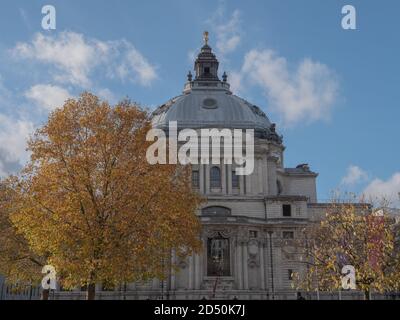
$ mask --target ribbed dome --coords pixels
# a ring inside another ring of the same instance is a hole
[[[282,142],[282,138],[276,134],[274,125],[260,108],[235,95],[229,90],[230,86],[227,82],[227,77],[225,73],[223,75],[223,81],[220,81],[218,75],[218,61],[212,52],[210,47],[206,43],[202,48],[195,62],[195,79],[192,81],[192,75],[189,71],[188,77],[188,81],[185,86],[183,94],[174,98],[157,108],[153,113],[152,125],[156,128],[167,130],[171,121],[177,121],[178,129],[190,128],[194,129],[205,128],[251,129],[255,129],[256,136],[278,142]]]
[[[209,127],[222,128],[249,128],[265,130],[271,128],[271,123],[264,113],[257,107],[225,90],[205,90],[192,90],[187,94],[182,95],[172,99],[168,102],[157,109],[153,114],[153,126],[159,128],[168,127],[169,121],[177,121],[180,128],[205,128]]]

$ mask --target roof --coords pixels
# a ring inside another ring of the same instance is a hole
[[[270,129],[272,124],[266,115],[262,112],[260,108],[236,96],[225,90],[217,90],[201,89],[199,90],[192,90],[188,93],[172,99],[155,110],[153,114],[153,126],[159,128],[168,127],[169,121],[178,121],[178,128],[202,128],[209,127],[218,128],[259,129],[263,130]]]
[[[275,132],[275,125],[271,122],[263,111],[257,106],[231,93],[226,73],[224,73],[221,82],[218,76],[218,68],[219,64],[211,48],[205,43],[193,66],[196,73],[194,81],[190,72],[182,94],[171,99],[157,108],[152,115],[152,121],[153,127],[165,130],[167,130],[171,121],[176,121],[178,126],[178,130],[187,128],[196,129],[204,128],[251,129],[255,129],[255,136],[259,138],[264,138],[278,143],[282,143],[282,137]]]

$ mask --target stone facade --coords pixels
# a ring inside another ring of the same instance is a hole
[[[167,131],[169,121],[177,121],[178,129],[191,128],[198,131],[204,128],[255,129],[254,164],[254,172],[247,176],[234,176],[235,164],[212,164],[201,164],[193,165],[193,187],[208,200],[197,212],[203,227],[201,237],[203,244],[203,250],[201,254],[189,257],[186,261],[176,261],[181,268],[177,273],[169,269],[166,281],[154,280],[143,283],[130,284],[113,292],[98,292],[100,298],[121,298],[121,290],[126,299],[232,299],[236,298],[243,299],[294,298],[296,293],[291,286],[291,273],[303,271],[304,265],[295,254],[293,244],[300,229],[323,212],[323,205],[317,204],[316,183],[317,175],[305,164],[292,168],[284,168],[284,147],[281,136],[276,133],[275,126],[258,107],[235,95],[231,92],[225,73],[221,82],[218,76],[218,61],[207,43],[203,47],[195,63],[195,78],[190,72],[182,95],[172,99],[155,110],[153,117],[153,126]],[[82,293],[58,293],[59,298],[70,296],[82,297]],[[171,259],[175,262],[174,254]]]
[[[305,164],[292,168],[284,168],[284,147],[281,136],[277,134],[275,126],[259,108],[232,93],[225,72],[222,81],[218,77],[218,61],[207,43],[203,46],[195,64],[195,78],[190,73],[182,95],[172,99],[158,108],[153,115],[153,127],[166,130],[170,121],[177,121],[178,129],[191,128],[198,130],[205,128],[255,129],[254,172],[247,176],[235,176],[235,164],[203,164],[193,165],[193,187],[208,200],[197,213],[203,226],[201,237],[203,244],[202,254],[192,256],[183,261],[175,261],[176,257],[172,255],[172,261],[178,263],[181,269],[177,272],[167,271],[167,280],[161,281],[156,279],[142,283],[132,283],[112,291],[101,291],[101,285],[97,286],[97,298],[102,299],[241,299],[296,298],[296,293],[291,287],[291,273],[303,271],[305,267],[294,252],[293,243],[301,228],[321,215],[324,209],[324,204],[317,204],[316,183],[317,175]],[[85,293],[78,290],[71,292],[57,292],[52,296],[56,299],[82,299]]]
[[[312,205],[317,201],[316,188],[316,173],[312,172],[306,164],[293,168],[284,168],[284,148],[281,137],[276,133],[275,126],[258,107],[234,95],[230,92],[226,74],[221,82],[218,77],[218,64],[207,43],[202,49],[195,63],[196,76],[194,81],[189,78],[184,90],[184,94],[170,104],[168,110],[157,111],[153,126],[164,129],[169,121],[177,121],[180,128],[244,128],[255,129],[256,135],[254,151],[254,171],[251,175],[235,177],[233,164],[223,164],[222,158],[219,165],[207,164],[194,165],[193,170],[196,177],[194,187],[207,198],[207,203],[197,212],[203,227],[202,238],[204,251],[198,256],[192,257],[182,264],[180,272],[169,281],[171,294],[174,298],[231,298],[264,299],[281,294],[296,297],[291,285],[291,273],[301,272],[304,266],[293,253],[293,242],[300,229],[310,221],[310,212],[318,211],[321,207]],[[210,264],[222,262],[212,261],[210,245],[213,239],[225,239],[227,247],[223,253],[228,262],[223,262],[225,270],[221,274],[210,272]],[[201,105],[205,99],[215,99],[218,110],[204,110]],[[216,176],[220,181],[215,188],[210,182],[215,167],[220,174]],[[201,71],[211,62],[214,67],[205,78]]]
[[[284,147],[281,136],[276,133],[275,126],[258,107],[232,94],[225,73],[221,82],[218,76],[218,61],[207,43],[203,47],[195,63],[195,78],[190,72],[182,95],[172,99],[155,110],[153,116],[153,126],[167,131],[170,121],[177,121],[178,129],[191,128],[198,131],[204,128],[255,129],[254,153],[254,172],[247,176],[234,176],[235,164],[224,164],[221,158],[220,164],[201,164],[193,165],[193,187],[208,200],[197,212],[202,225],[201,239],[203,243],[203,251],[198,255],[192,256],[183,261],[175,261],[176,257],[172,255],[172,261],[177,262],[180,268],[179,272],[167,271],[167,280],[161,281],[156,279],[145,283],[130,284],[113,292],[98,292],[100,298],[121,298],[121,291],[126,299],[247,299],[296,298],[296,292],[292,290],[290,277],[293,272],[302,272],[304,265],[294,253],[293,243],[300,230],[314,217],[318,217],[323,210],[323,206],[317,204],[316,183],[317,174],[311,171],[307,164],[302,164],[295,168],[284,168]],[[59,293],[58,298],[75,296],[81,298],[83,293]]]

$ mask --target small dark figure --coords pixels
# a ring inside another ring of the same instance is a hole
[[[306,299],[302,296],[301,292],[297,292],[297,300],[304,300]]]

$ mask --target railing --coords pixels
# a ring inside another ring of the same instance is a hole
[[[40,288],[36,287],[30,287],[26,288],[23,290],[21,290],[15,287],[16,286],[7,285],[3,283],[3,284],[0,285],[0,300],[39,300],[41,295],[41,291]]]
[[[158,290],[149,290],[137,291],[130,290],[126,291],[100,291],[96,292],[96,300],[174,300],[178,299],[189,300],[259,300],[294,300],[298,299],[298,295],[296,291],[276,291],[273,296],[272,293],[266,290],[216,290],[214,297],[212,290],[181,290],[162,292]],[[365,300],[364,292],[354,291],[314,292],[301,292],[302,299],[309,300]],[[14,292],[10,286],[7,290],[4,286],[0,296],[0,300],[40,300],[41,290],[37,288],[28,289],[22,292]],[[49,296],[49,300],[85,300],[86,296],[86,292],[82,291],[52,291]],[[372,292],[370,296],[370,300],[400,300],[400,292],[377,293]]]

